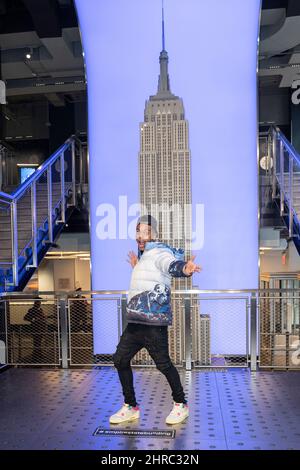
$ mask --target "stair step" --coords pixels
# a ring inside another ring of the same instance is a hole
[[[23,201],[18,203],[17,208],[17,212],[21,211],[25,209],[26,210],[31,211],[31,205],[30,201]],[[36,208],[45,208],[47,211],[48,203],[47,199],[37,198]],[[2,210],[0,210],[0,217],[7,216],[11,215],[10,214],[10,210],[6,211]],[[52,205],[53,207],[57,205],[60,201],[60,199],[53,199],[52,201]]]
[[[300,183],[299,186],[293,186],[292,191],[295,194],[299,194],[300,192]],[[287,194],[289,194],[289,192],[290,192],[288,187],[285,186],[283,189],[283,192]]]
[[[24,235],[22,238],[18,237],[18,245],[19,249],[21,249],[25,247],[30,241],[32,237],[31,238],[31,234],[27,234],[29,235]],[[6,247],[10,247],[11,249],[11,243],[12,243],[11,239],[3,239],[1,240],[0,253],[4,246]]]
[[[30,208],[26,209],[27,208],[22,208],[17,211],[17,217],[19,222],[24,221],[28,221],[29,218],[31,221],[31,213],[32,215]],[[48,212],[47,208],[43,207],[37,207],[37,216],[41,218],[42,217],[47,216]],[[10,217],[6,217],[0,218],[0,223],[10,220]]]
[[[26,206],[25,205],[23,206],[18,206],[17,209],[17,214],[19,218],[20,214],[22,216],[26,215],[26,217],[31,216],[31,209],[30,205]],[[47,214],[48,210],[48,206],[46,205],[41,202],[39,203],[38,203],[36,207],[37,209],[37,213],[40,213]],[[10,219],[11,215],[9,211],[9,213],[5,213],[0,211],[0,223],[2,223],[2,220],[9,219]],[[52,205],[52,209],[57,206],[56,202]]]
[[[299,200],[300,202],[300,195],[298,196],[293,195],[292,202],[293,200],[294,204],[298,202]],[[288,195],[286,195],[286,198],[289,202],[289,198]]]
[[[28,217],[31,219],[31,215],[32,213],[30,209],[23,208],[20,210],[18,210],[17,217],[18,215],[18,219]],[[43,207],[38,207],[37,210],[38,215],[43,215],[48,213],[47,208]]]
[[[21,243],[22,241],[26,241],[30,239],[31,239],[32,236],[31,231],[25,231],[27,232],[21,231],[23,232],[18,233],[18,242]],[[0,241],[1,245],[4,240],[8,240],[11,241],[11,233],[9,232],[5,232],[7,233],[1,233],[0,237]]]
[[[31,221],[29,218],[29,222],[27,218],[26,223],[20,223],[18,228],[18,232],[20,233],[25,232],[31,232],[32,228]],[[4,234],[10,232],[11,228],[10,223],[5,223],[7,224],[1,224],[0,227],[0,234]],[[46,219],[42,218],[37,218],[37,229],[41,229],[47,221]]]
[[[11,263],[11,253],[10,255],[4,256],[1,255],[0,258],[0,269],[9,269],[10,266],[7,264],[5,263]],[[2,263],[4,264],[1,264]]]
[[[18,221],[19,225],[18,229],[19,231],[23,231],[26,229],[31,230],[32,225],[31,222],[31,218],[29,217],[25,217],[19,218],[18,216]],[[10,220],[0,221],[0,233],[4,232],[5,233],[11,230],[11,225]],[[44,225],[44,221],[48,218],[46,213],[45,218],[43,214],[42,214],[37,217],[37,227]]]

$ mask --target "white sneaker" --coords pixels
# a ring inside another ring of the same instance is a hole
[[[124,403],[122,407],[118,412],[111,416],[110,417],[109,422],[112,424],[117,424],[128,421],[132,421],[139,418],[140,416],[140,411],[138,406],[134,407],[125,403]]]
[[[187,404],[179,403],[174,402],[173,408],[169,415],[167,416],[166,420],[166,424],[176,424],[180,423],[186,419],[189,415],[189,411],[188,406]]]

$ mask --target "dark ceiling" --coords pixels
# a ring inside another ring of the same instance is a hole
[[[14,33],[31,31],[35,30],[40,37],[56,37],[60,35],[62,28],[68,28],[77,26],[77,21],[75,9],[72,0],[0,0],[0,34]]]

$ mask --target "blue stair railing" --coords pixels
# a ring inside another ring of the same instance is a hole
[[[68,219],[77,203],[77,199],[80,194],[80,170],[82,163],[82,150],[80,140],[73,135],[27,179],[11,194],[0,192],[0,292],[22,290],[48,250],[52,245]]]
[[[281,216],[285,223],[288,229],[290,239],[294,241],[297,250],[300,255],[300,155],[278,127],[271,126],[269,133],[270,153],[272,160],[272,199],[276,203]]]

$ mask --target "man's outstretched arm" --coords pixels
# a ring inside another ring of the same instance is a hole
[[[170,275],[171,274],[172,277],[189,277],[193,274],[187,274],[185,271],[186,261],[176,260],[170,264],[168,271]]]
[[[164,252],[158,258],[155,263],[157,268],[166,273],[168,273],[173,277],[189,277],[195,272],[199,272],[202,268],[194,263],[195,255],[190,260],[186,261],[178,260],[172,255],[170,253]]]

